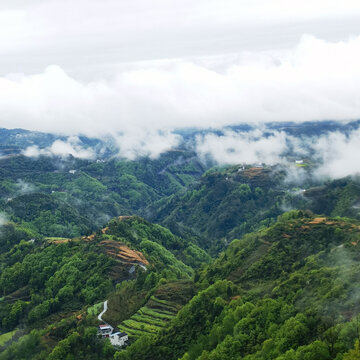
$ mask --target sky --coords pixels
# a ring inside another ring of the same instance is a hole
[[[192,59],[201,56],[223,56],[227,54],[238,54],[245,51],[274,51],[294,47],[304,34],[311,34],[322,39],[333,41],[346,40],[351,36],[359,35],[360,4],[355,0],[200,0],[195,1],[185,0],[43,0],[2,0],[0,6],[0,74],[4,75],[14,72],[27,73],[41,73],[49,65],[58,65],[73,77],[89,81],[102,76],[111,77],[113,71],[132,66],[134,62],[170,59]]]
[[[72,135],[102,136],[110,133],[117,139],[126,156],[133,157],[139,147],[156,154],[179,143],[179,139],[171,131],[183,127],[216,128],[241,123],[261,124],[271,121],[297,121],[330,120],[346,121],[360,119],[360,2],[353,0],[151,0],[1,0],[0,6],[0,127],[21,128]],[[55,150],[61,151],[66,145],[55,144]]]

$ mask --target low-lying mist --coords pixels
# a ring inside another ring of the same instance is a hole
[[[134,160],[140,157],[147,157],[155,159],[165,152],[175,149],[180,149],[192,151],[204,162],[210,161],[215,164],[226,165],[244,164],[253,165],[265,164],[270,165],[280,164],[287,168],[290,181],[301,183],[309,174],[318,180],[335,179],[358,174],[360,170],[360,163],[357,158],[357,148],[360,141],[360,129],[357,123],[352,123],[352,127],[340,124],[332,129],[324,130],[321,122],[317,122],[309,135],[305,124],[297,125],[298,133],[294,133],[292,126],[284,127],[278,124],[276,128],[264,125],[243,130],[235,127],[228,127],[216,130],[206,129],[180,129],[175,132],[169,131],[150,131],[144,130],[128,133],[115,133],[100,140],[96,147],[83,141],[77,136],[68,137],[67,140],[56,140],[48,146],[43,148],[33,145],[23,149],[23,155],[31,157],[37,157],[41,155],[67,158],[70,154],[74,158],[94,160],[99,159],[120,158]]]

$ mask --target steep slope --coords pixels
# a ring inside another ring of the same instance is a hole
[[[282,206],[285,195],[289,196],[282,181],[286,174],[274,168],[256,168],[238,166],[210,172],[203,176],[197,186],[183,195],[177,195],[150,208],[149,213],[149,219],[163,224],[178,234],[194,233],[203,239],[201,245],[215,253],[225,247],[227,243],[233,239],[269,223],[275,220],[277,216],[283,212]]]
[[[180,259],[188,260],[188,264],[201,265],[202,260],[207,262],[211,259],[206,253],[195,245],[177,237],[163,227],[149,223],[139,217],[122,217],[109,222],[106,227],[91,235],[80,238],[68,239],[47,239],[35,234],[36,238],[31,238],[34,234],[12,224],[3,226],[0,285],[0,315],[2,320],[0,330],[4,335],[4,339],[13,339],[13,344],[0,355],[0,359],[14,358],[15,352],[23,353],[23,347],[32,348],[28,358],[35,359],[51,358],[67,343],[74,344],[73,355],[77,358],[91,358],[105,350],[108,344],[101,341],[93,342],[96,338],[97,313],[87,312],[86,308],[109,297],[109,310],[104,316],[110,324],[128,326],[139,323],[140,330],[131,332],[132,341],[141,335],[142,327],[150,327],[154,332],[161,328],[160,317],[168,315],[169,320],[192,295],[193,282],[191,278],[195,270]],[[92,342],[93,354],[89,356],[84,349],[90,343],[86,341]],[[121,298],[129,300],[118,309],[116,305]],[[168,293],[176,289],[179,295],[173,299]],[[111,357],[115,350],[110,345],[107,355]],[[148,323],[153,318],[154,326]],[[21,330],[12,332],[20,326]],[[191,253],[195,248],[198,253]]]
[[[287,360],[308,359],[319,360],[342,359],[344,354],[351,350],[359,335],[358,328],[360,310],[358,289],[360,274],[359,250],[360,246],[360,224],[350,219],[317,217],[307,212],[293,211],[282,216],[276,224],[257,233],[247,235],[241,240],[234,240],[225,252],[215,262],[199,272],[196,278],[199,292],[188,304],[181,309],[166,331],[152,340],[140,339],[125,351],[118,354],[116,359],[224,359],[266,359]]]
[[[360,220],[360,180],[355,177],[323,182],[312,177],[310,168],[308,173],[309,178],[306,184],[299,185],[296,181],[292,182],[292,178],[296,179],[297,174],[301,176],[301,169],[276,166],[272,167],[265,167],[235,166],[209,170],[199,181],[196,185],[183,194],[178,194],[162,200],[149,208],[146,217],[151,221],[163,224],[177,234],[198,237],[199,244],[204,248],[215,254],[224,249],[230,241],[260,228],[274,223],[279,215],[290,209],[308,209],[315,213],[330,216],[346,216]],[[287,175],[290,168],[294,171],[291,178]],[[299,186],[306,187],[300,190]]]
[[[171,262],[176,260],[171,260],[171,255],[169,259],[165,254],[161,254],[161,248],[165,249],[182,262],[194,268],[198,267],[199,265],[210,261],[209,255],[197,245],[194,241],[181,238],[173,234],[167,229],[159,225],[150,223],[144,219],[137,216],[121,216],[110,221],[106,229],[103,230],[102,237],[109,237],[113,236],[120,240],[125,238],[126,242],[138,247],[144,252],[156,258],[162,258],[162,262],[167,263],[171,266]]]
[[[123,321],[117,327],[130,335],[131,343],[143,336],[152,336],[167,329],[171,321],[182,307],[190,300],[194,293],[194,289],[193,282],[189,280],[181,280],[162,284],[155,290],[154,294],[150,296],[145,304],[134,314],[130,318]],[[110,305],[116,306],[116,301],[114,298]]]

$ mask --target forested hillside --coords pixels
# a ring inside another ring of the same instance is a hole
[[[119,160],[99,161],[92,161],[76,159],[70,156],[65,158],[41,156],[37,158],[31,158],[19,155],[0,158],[0,209],[13,221],[24,224],[46,236],[70,237],[82,235],[94,231],[115,216],[141,213],[144,208],[156,201],[185,189],[203,174],[205,167],[191,152],[173,151],[162,155],[159,159],[151,160],[146,158],[136,161]]]
[[[277,216],[283,212],[284,208],[295,205],[301,205],[305,201],[296,191],[292,192],[294,185],[285,183],[286,172],[280,167],[246,167],[240,166],[209,170],[200,180],[198,184],[184,194],[179,194],[156,203],[150,211],[149,218],[153,221],[162,223],[176,233],[181,234],[194,233],[203,238],[202,246],[215,254],[224,248],[232,239],[240,237],[263,226],[267,226],[275,221]]]
[[[0,301],[1,331],[5,334],[12,334],[17,337],[33,329],[31,333],[22,337],[5,351],[0,357],[2,359],[23,358],[30,359],[61,358],[57,353],[67,352],[78,358],[87,359],[102,353],[107,345],[107,358],[115,352],[108,344],[96,339],[93,326],[97,324],[95,314],[88,308],[109,296],[110,306],[108,321],[116,326],[119,321],[125,320],[145,305],[155,296],[162,302],[171,295],[167,293],[166,288],[172,291],[181,285],[181,293],[172,306],[178,310],[191,297],[194,269],[205,263],[209,263],[210,257],[195,244],[175,236],[168,230],[158,225],[153,225],[138,217],[123,217],[113,220],[103,229],[91,235],[75,239],[46,238],[13,224],[5,225],[1,237],[1,264],[0,291],[2,296]],[[87,341],[92,344],[95,355],[86,354]],[[126,299],[126,307],[123,303],[118,311],[116,305],[123,295]],[[75,341],[73,351],[64,345],[68,341]],[[53,351],[53,346],[63,338],[65,343],[60,342]],[[26,354],[22,353],[26,347]]]
[[[165,153],[156,159],[143,158],[135,160],[112,158],[93,160],[54,156],[26,157],[7,143],[7,152],[0,161],[0,359],[53,359],[177,360],[254,359],[281,360],[350,360],[359,358],[360,319],[359,294],[360,185],[357,177],[334,180],[312,177],[313,166],[298,167],[293,164],[269,166],[265,164],[210,167],[191,151],[182,149]],[[116,347],[98,336],[98,326],[104,321],[129,336],[126,346]],[[99,319],[106,300],[107,309]]]
[[[25,329],[35,329],[29,334],[23,336],[0,355],[0,359],[51,359],[72,358],[81,359],[102,357],[120,359],[315,359],[349,359],[359,335],[359,299],[358,295],[360,222],[347,218],[316,216],[308,211],[292,211],[282,215],[275,224],[235,241],[211,264],[207,255],[194,244],[179,238],[163,228],[136,217],[125,217],[111,221],[105,228],[93,235],[72,240],[59,240],[29,239],[33,234],[15,226],[7,226],[7,235],[13,245],[3,242],[2,276],[0,280],[3,296],[1,304],[3,335],[14,334],[20,336]],[[131,340],[126,349],[118,351],[102,340],[96,340],[96,315],[100,310],[105,293],[109,301],[109,311],[106,315],[107,321],[129,333]],[[133,275],[128,272],[134,261],[146,265],[146,272],[139,266]],[[189,246],[193,249],[189,257]],[[22,330],[12,331],[16,327]],[[208,264],[196,269],[201,264]]]
[[[139,340],[123,352],[116,354],[116,359],[274,359],[280,360],[305,359],[321,360],[334,359],[356,359],[359,355],[358,348],[351,350],[359,339],[359,304],[358,281],[360,274],[359,260],[360,226],[357,222],[343,218],[316,217],[307,212],[293,211],[282,216],[276,224],[259,232],[247,235],[241,240],[234,240],[228,248],[214,263],[199,271],[195,277],[198,293],[178,314],[172,322],[169,329],[155,337]]]
[[[185,193],[181,193],[161,200],[149,207],[149,211],[145,213],[151,221],[162,223],[175,233],[185,236],[189,234],[197,235],[202,246],[213,254],[217,253],[222,250],[235,238],[239,238],[248,233],[274,223],[279,215],[290,209],[308,209],[315,213],[331,216],[345,216],[360,219],[360,184],[358,178],[350,177],[343,179],[323,182],[309,178],[304,185],[308,189],[300,188],[298,183],[289,180],[287,169],[281,166],[265,167],[240,166],[227,166],[219,169],[213,168],[208,171]],[[300,172],[298,168],[293,168],[294,172]]]

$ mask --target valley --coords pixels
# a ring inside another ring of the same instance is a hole
[[[204,161],[192,151],[185,148],[164,153],[156,159],[144,158],[129,160],[111,157],[99,160],[81,159],[71,156],[24,156],[18,142],[13,149],[8,144],[0,161],[0,319],[0,359],[113,359],[117,360],[156,359],[208,360],[238,359],[311,360],[350,359],[359,338],[359,294],[358,290],[360,231],[360,182],[356,176],[332,180],[311,176],[316,169],[308,159],[305,166],[298,166],[293,161],[286,164],[254,164],[218,165]],[[115,346],[98,334],[100,324],[108,324],[126,340]]]

